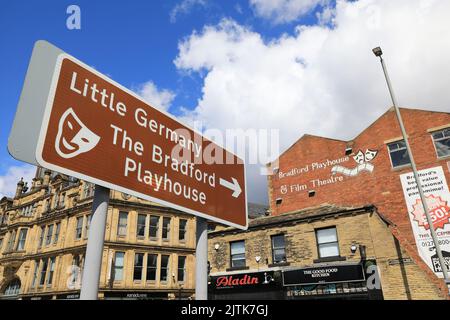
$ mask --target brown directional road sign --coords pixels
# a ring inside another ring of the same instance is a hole
[[[67,54],[60,54],[55,64],[55,68],[36,148],[36,160],[39,165],[107,187],[166,205],[217,222],[243,229],[247,229],[247,207],[245,173],[245,166],[241,159],[190,128],[182,124],[172,116],[155,108],[132,92]]]

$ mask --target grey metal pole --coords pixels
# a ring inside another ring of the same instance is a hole
[[[207,227],[207,220],[203,218],[197,217],[196,220],[196,275],[195,273],[196,281],[195,296],[196,300],[207,300],[207,291],[208,273],[207,269],[208,259]]]
[[[96,184],[92,208],[92,217],[89,229],[86,254],[82,278],[82,283],[80,295],[80,300],[97,300],[98,296],[98,291],[101,269],[105,231],[110,192],[110,189],[97,185]]]
[[[448,274],[446,265],[441,250],[435,231],[431,217],[429,211],[428,205],[420,182],[420,178],[417,169],[413,156],[409,143],[406,132],[397,102],[391,83],[384,60],[380,55],[380,59],[383,70],[392,101],[397,117],[401,130],[403,138],[405,142],[407,150],[411,163],[415,179],[418,189],[421,201],[422,202],[427,221],[429,226],[431,235],[434,243],[441,267],[446,284],[448,279]]]

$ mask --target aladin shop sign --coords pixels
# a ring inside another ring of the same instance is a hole
[[[223,289],[246,288],[253,288],[258,286],[271,285],[275,283],[274,275],[274,271],[266,271],[268,272],[249,273],[243,274],[239,274],[227,275],[211,277],[211,283],[212,289],[216,289],[219,290]]]
[[[450,265],[450,194],[443,170],[444,169],[440,166],[418,171],[421,182],[430,212],[430,214],[447,267]],[[442,271],[430,233],[430,227],[427,221],[414,176],[412,172],[400,175],[401,182],[409,216],[419,254],[434,273],[439,277],[443,277]]]
[[[371,162],[379,152],[376,150],[365,149],[366,151],[359,150],[356,155],[352,157],[356,164],[348,167],[343,164],[347,163],[351,158],[347,156],[340,158],[331,160],[327,159],[321,162],[315,162],[305,165],[307,166],[293,168],[285,172],[279,171],[277,174],[280,180],[287,177],[299,176],[300,175],[319,170],[330,168],[330,177],[327,179],[312,179],[309,181],[310,187],[315,188],[344,181],[344,177],[354,177],[363,172],[373,172],[374,166]],[[281,194],[285,194],[289,193],[302,191],[310,189],[307,184],[292,184],[290,185],[281,185],[280,190]]]

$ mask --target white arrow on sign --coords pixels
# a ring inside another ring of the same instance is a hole
[[[221,178],[220,179],[220,185],[221,185],[233,191],[232,197],[238,198],[242,191],[240,186],[238,182],[235,178],[232,178],[233,183],[230,182]]]

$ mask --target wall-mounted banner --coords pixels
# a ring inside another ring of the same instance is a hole
[[[450,195],[442,166],[419,170],[421,182],[430,212],[433,223],[444,258],[448,267],[450,264]],[[400,175],[401,182],[410,220],[414,234],[418,251],[421,257],[438,277],[443,277],[442,272],[426,219],[413,173],[413,172]]]

